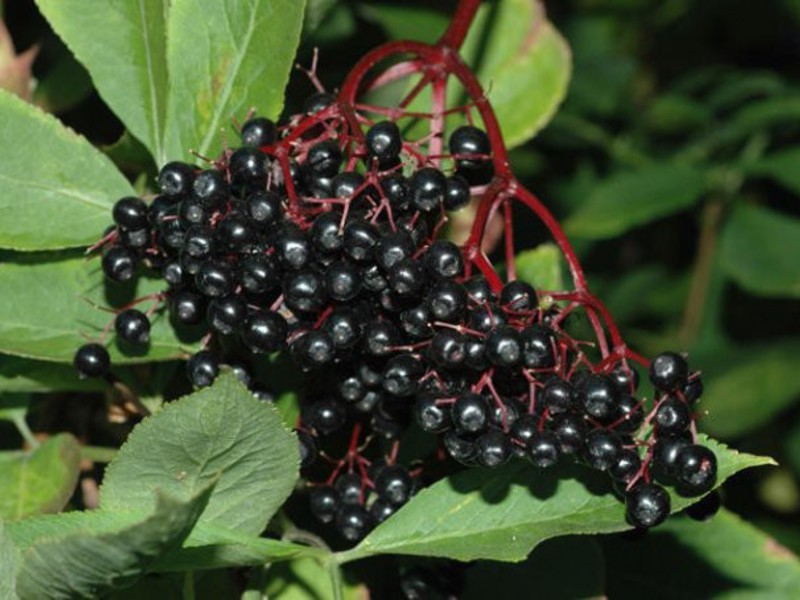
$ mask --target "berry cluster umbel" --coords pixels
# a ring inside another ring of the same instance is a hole
[[[432,121],[429,137],[404,139],[398,122],[417,89],[396,108],[385,109],[355,104],[354,97],[369,68],[392,54],[380,49],[356,66],[337,97],[320,91],[280,127],[266,118],[251,118],[240,128],[241,142],[202,169],[182,162],[167,163],[158,174],[159,195],[150,202],[124,197],[113,206],[114,226],[101,241],[103,273],[114,282],[128,282],[144,270],[165,280],[166,290],[121,308],[113,322],[116,337],[131,345],[147,345],[151,318],[167,306],[172,322],[204,328],[203,348],[187,360],[187,377],[197,388],[212,384],[223,363],[231,364],[246,383],[266,396],[243,363],[284,350],[322,386],[308,391],[297,426],[303,466],[311,484],[311,510],[322,523],[334,523],[344,540],[355,542],[406,502],[446,455],[462,465],[494,468],[520,458],[543,470],[574,459],[609,475],[626,502],[628,521],[639,528],[661,523],[671,511],[665,484],[690,497],[710,491],[716,481],[716,457],[696,440],[694,404],[703,392],[701,380],[680,354],[665,352],[650,363],[627,349],[604,306],[588,292],[580,265],[553,217],[510,173],[495,117],[468,68],[441,44],[454,44],[464,24],[456,18],[455,27],[436,47],[407,43],[423,63],[438,63],[443,74],[456,74],[474,104],[458,108],[466,123],[444,136],[441,80],[434,81],[434,111],[413,116]],[[575,291],[538,290],[515,277],[510,202],[516,199],[535,211],[554,235],[573,273]],[[405,467],[398,461],[399,441],[411,426],[439,436],[441,452]],[[483,253],[482,240],[487,220],[501,213],[505,219],[506,284]],[[475,225],[466,243],[459,247],[442,236],[450,212],[464,207],[478,197]],[[77,351],[74,364],[83,376],[108,376],[111,361],[102,343],[88,343]],[[566,322],[583,309],[597,337],[595,342],[573,339]],[[631,360],[647,365],[656,396],[645,402]],[[486,127],[475,126],[473,107]]]

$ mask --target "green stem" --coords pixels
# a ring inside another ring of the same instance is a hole
[[[195,592],[195,585],[193,571],[190,570],[185,573],[184,578],[184,583],[182,592],[182,596],[183,600],[195,600],[196,595]]]
[[[340,565],[332,556],[328,561],[328,568],[333,594],[334,600],[343,600],[343,583]]]
[[[40,444],[29,427],[23,413],[14,413],[11,419],[17,429],[27,444],[33,449],[39,448]]]

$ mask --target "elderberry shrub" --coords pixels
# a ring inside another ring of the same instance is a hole
[[[343,124],[334,97],[322,93],[308,100],[305,112],[280,125],[258,116],[241,128],[242,147],[231,149],[205,167],[170,161],[157,176],[161,194],[148,204],[137,198],[122,198],[112,207],[113,228],[101,243],[103,272],[113,282],[127,282],[143,272],[165,279],[165,291],[151,297],[147,310],[127,305],[114,319],[116,336],[131,346],[148,344],[152,320],[162,318],[165,307],[173,324],[200,327],[204,346],[186,362],[186,378],[197,388],[211,385],[225,364],[260,398],[271,402],[272,397],[245,366],[263,355],[286,350],[302,371],[313,372],[297,428],[302,467],[310,485],[310,510],[322,524],[332,525],[346,543],[356,543],[405,504],[438,468],[442,455],[424,458],[410,467],[397,461],[399,439],[412,425],[440,438],[441,448],[451,458],[450,467],[498,468],[511,460],[526,460],[536,469],[550,469],[570,460],[607,474],[624,491],[627,518],[636,528],[658,525],[670,512],[669,496],[663,486],[673,484],[681,495],[702,495],[714,487],[717,467],[714,453],[696,442],[693,405],[703,392],[699,374],[691,372],[684,356],[669,351],[654,358],[648,373],[656,393],[652,410],[638,395],[638,375],[625,360],[609,358],[593,366],[564,329],[559,307],[542,304],[536,289],[522,280],[499,285],[471,272],[460,247],[438,237],[449,211],[465,207],[476,187],[492,178],[492,147],[484,131],[472,125],[456,128],[447,141],[453,165],[444,169],[434,160],[421,160],[395,122],[383,121],[366,128],[361,149],[332,134]],[[78,349],[74,364],[82,377],[110,376],[110,357],[104,346],[93,342]],[[316,460],[324,450],[326,456],[344,456],[332,466]]]

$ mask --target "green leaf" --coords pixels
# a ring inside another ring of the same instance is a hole
[[[263,531],[268,521],[289,495],[298,476],[299,451],[295,436],[284,428],[279,413],[272,405],[258,401],[232,373],[223,373],[212,386],[165,405],[159,412],[137,425],[108,468],[101,488],[100,503],[106,509],[147,508],[153,504],[151,489],[159,488],[178,497],[187,497],[219,475],[219,482],[200,521],[258,535]]]
[[[105,382],[95,379],[77,379],[74,367],[27,359],[0,354],[0,392],[24,392],[73,391],[99,391],[105,388]]]
[[[139,282],[122,285],[104,281],[99,258],[89,259],[79,255],[63,259],[64,253],[15,254],[0,263],[0,279],[3,283],[4,302],[0,302],[0,352],[31,358],[58,362],[71,363],[77,348],[86,342],[86,336],[96,340],[110,322],[114,316],[92,305],[120,307],[135,298],[162,291],[165,285],[161,280],[140,278]],[[170,324],[165,311],[153,316],[150,343],[146,351],[114,343],[108,345],[113,363],[119,364],[178,358],[194,348],[197,337],[180,340]],[[146,308],[150,305],[146,302],[141,305]]]
[[[33,94],[33,102],[46,112],[58,114],[74,108],[86,99],[94,89],[88,72],[80,65],[65,47],[62,55],[52,67],[47,70],[38,81]]]
[[[602,549],[594,538],[584,537],[566,537],[548,540],[537,546],[523,563],[512,565],[481,561],[468,570],[464,590],[464,600],[480,600],[493,597],[502,598],[523,598],[530,597],[532,582],[535,582],[536,598],[600,598],[604,596],[605,584],[605,567]]]
[[[751,164],[745,165],[749,174],[764,176],[771,178],[795,193],[800,195],[800,148],[789,148],[772,153],[762,157]]]
[[[23,550],[20,570],[17,581],[19,594],[22,599],[90,597],[99,597],[116,588],[130,585],[138,579],[162,556],[172,549],[179,546],[188,535],[204,508],[213,488],[213,483],[192,497],[181,501],[159,493],[156,497],[152,514],[144,519],[128,525],[122,518],[113,529],[103,532],[92,531],[91,518],[97,513],[85,513],[86,529],[40,539]],[[50,522],[57,523],[59,517],[68,516],[60,515]]]
[[[800,352],[800,342],[775,340],[768,345],[751,345],[737,349],[731,349],[715,359],[698,358],[697,364],[703,365],[705,387],[700,407],[708,415],[699,422],[705,431],[726,439],[743,435],[768,423],[781,411],[793,405],[800,391],[800,380],[797,376],[797,357]]]
[[[37,0],[38,7],[50,24],[82,64],[87,68],[100,95],[134,135],[150,149],[158,164],[166,161],[163,144],[168,84],[166,58],[166,24],[168,4],[165,0],[95,0],[90,11],[82,0]]]
[[[552,117],[565,95],[570,80],[572,63],[569,45],[546,17],[543,3],[529,0],[503,0],[497,7],[497,14],[488,33],[477,28],[472,34],[477,41],[481,35],[487,50],[477,70],[478,78],[487,90],[487,95],[499,120],[507,147],[517,146],[532,138]],[[513,34],[522,27],[522,36]],[[519,41],[509,48],[509,40]]]
[[[717,599],[746,598],[796,598],[800,583],[800,563],[795,555],[759,530],[724,508],[710,521],[699,523],[687,518],[673,518],[635,543],[612,538],[605,540],[608,582],[607,596],[613,598],[713,598]]]
[[[0,489],[4,490],[0,498],[0,518],[8,520],[20,519],[27,516],[36,514],[58,512],[64,507],[74,491],[78,479],[80,463],[80,447],[76,439],[70,434],[59,434],[50,438],[38,448],[29,453],[15,452],[0,452]]]
[[[22,250],[59,249],[86,245],[97,239],[110,220],[110,209],[116,199],[133,193],[133,189],[108,159],[90,145],[88,141],[62,126],[54,117],[0,89],[0,112],[3,116],[3,126],[0,130],[0,209],[4,217],[0,220],[0,247]]]
[[[16,573],[19,561],[19,552],[7,532],[5,523],[0,519],[0,598],[7,600],[17,600],[18,596],[16,592]]]
[[[739,284],[752,293],[765,296],[781,296],[800,297],[800,263],[797,259],[800,254],[800,220],[755,205],[739,204],[724,226],[721,241],[721,265],[725,272]]]
[[[329,572],[320,560],[308,558],[274,565],[266,574],[267,583],[264,595],[255,596],[251,598],[267,598],[279,600],[362,600],[369,597],[369,591],[362,587],[344,581],[341,591],[341,596],[337,596]],[[241,600],[250,600],[250,597],[243,596]]]
[[[282,109],[284,92],[299,40],[306,0],[175,0],[171,3],[168,30],[167,60],[170,77],[168,96],[166,151],[170,158],[186,157],[190,148],[202,155],[218,155],[223,149],[223,129],[235,118],[242,120],[252,108],[265,117],[276,118]],[[229,131],[226,139],[233,141],[237,134]]]
[[[544,243],[533,249],[524,251],[517,255],[516,260],[517,275],[519,279],[530,284],[537,290],[556,291],[564,289],[563,267],[561,254],[557,246],[551,243]]]
[[[527,464],[516,464],[500,470],[469,470],[442,480],[423,490],[388,520],[376,528],[355,548],[339,555],[342,562],[377,554],[404,554],[424,556],[442,556],[464,561],[483,559],[510,561],[522,561],[534,547],[546,539],[563,535],[608,533],[629,529],[624,516],[624,506],[611,492],[607,477],[578,465],[561,466],[554,471],[538,470]],[[718,460],[718,485],[743,468],[773,463],[772,459],[737,453],[716,441],[703,440],[716,453]],[[695,502],[699,498],[683,498],[672,493],[672,507],[675,512]]]
[[[595,187],[593,192],[568,220],[565,226],[567,233],[583,238],[598,239],[614,237],[643,224],[687,209],[697,201],[705,190],[705,177],[702,169],[684,164],[665,164],[646,167],[633,172],[622,172],[614,174]]]

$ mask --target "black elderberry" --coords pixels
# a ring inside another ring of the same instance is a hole
[[[346,418],[346,414],[345,407],[339,402],[332,398],[325,398],[316,401],[309,405],[305,406],[302,415],[303,422],[321,433],[325,435],[329,434],[337,430],[344,425]],[[349,501],[345,492],[344,494],[337,484],[337,488],[340,492],[342,499],[346,504]]]
[[[267,173],[269,165],[269,159],[265,154],[256,148],[242,147],[235,151],[228,159],[228,169],[230,176],[232,185],[237,186],[243,186],[246,190],[251,186],[260,186],[265,185]]]
[[[422,246],[430,237],[431,232],[428,219],[424,218],[418,218],[415,213],[397,217],[396,224],[398,230],[403,231],[409,234],[415,247]]]
[[[209,227],[202,225],[197,225],[189,228],[185,235],[183,252],[195,259],[204,259],[210,257],[214,249],[214,234]]]
[[[135,197],[126,197],[117,201],[114,205],[112,211],[113,220],[118,226],[128,230],[135,230],[146,229],[148,225],[148,208],[145,202],[141,198]]]
[[[524,329],[520,333],[520,338],[522,345],[522,362],[527,368],[534,369],[550,369],[555,365],[554,342],[552,331],[548,328],[539,325],[535,325]]]
[[[511,458],[513,449],[509,437],[502,432],[497,430],[489,430],[478,437],[475,442],[477,453],[477,458],[480,464],[489,468],[496,468],[506,463]]]
[[[616,387],[609,378],[598,374],[590,374],[585,379],[576,389],[576,395],[578,400],[587,414],[597,419],[608,419],[614,415],[619,403],[619,393]]]
[[[417,261],[407,258],[395,264],[389,271],[388,276],[388,281],[390,289],[400,298],[409,299],[418,298],[422,292],[426,282],[426,278],[422,265]]]
[[[311,249],[309,241],[306,235],[296,227],[292,226],[284,226],[276,238],[274,248],[279,262],[284,268],[294,270],[302,269],[309,261],[311,254]]]
[[[336,349],[330,335],[326,331],[320,330],[311,330],[292,341],[291,350],[293,355],[301,365],[308,367],[320,367],[331,363],[335,357]]]
[[[515,280],[504,285],[500,295],[500,304],[509,310],[516,312],[524,312],[534,310],[537,306],[537,300],[535,291],[530,285],[523,281]]]
[[[391,503],[381,498],[376,498],[369,508],[369,513],[372,519],[376,523],[381,523],[383,522],[396,512],[396,507]]]
[[[555,416],[564,414],[572,408],[573,404],[573,390],[571,385],[568,381],[558,378],[553,378],[548,381],[543,388],[540,396],[549,414]]]
[[[653,421],[657,432],[662,435],[671,435],[680,433],[686,430],[689,426],[691,422],[691,414],[686,403],[674,397],[669,397],[658,404]]]
[[[348,302],[357,296],[361,289],[361,274],[358,268],[351,264],[339,261],[334,263],[326,269],[324,276],[325,289],[329,297],[335,301],[340,302]]]
[[[382,121],[370,127],[366,134],[366,144],[370,157],[377,158],[380,168],[387,168],[392,166],[397,163],[402,146],[402,138],[399,127],[392,121]]]
[[[195,276],[195,284],[198,291],[205,296],[214,298],[228,295],[232,292],[236,284],[236,277],[234,271],[227,263],[217,260],[210,260],[203,263]]]
[[[175,198],[173,198],[161,195],[156,197],[149,206],[147,214],[148,224],[152,227],[157,227],[163,222],[166,217],[174,213]]]
[[[433,333],[429,312],[425,303],[403,311],[400,313],[400,325],[402,330],[407,336],[413,340],[428,339]]]
[[[432,337],[429,349],[429,354],[431,359],[437,366],[448,369],[455,369],[461,366],[464,362],[466,358],[465,340],[463,335],[451,329],[441,329]]]
[[[200,323],[203,317],[205,305],[204,300],[200,295],[189,290],[177,290],[171,294],[169,302],[170,313],[177,322],[184,325],[194,325]]]
[[[322,523],[331,523],[339,510],[340,502],[339,495],[333,487],[327,485],[313,488],[310,493],[310,509],[313,515]]]
[[[408,179],[400,173],[392,173],[382,177],[380,181],[380,189],[394,211],[407,211],[410,207],[410,196]]]
[[[352,171],[345,171],[336,175],[331,181],[331,190],[332,196],[336,198],[347,199],[354,198],[358,190],[364,186],[364,176],[359,173]]]
[[[177,287],[182,285],[185,283],[183,270],[179,261],[177,260],[168,260],[161,268],[161,274],[163,279],[172,287]]]
[[[471,301],[477,304],[483,304],[494,300],[494,295],[491,287],[488,281],[482,276],[474,276],[464,282],[464,286]]]
[[[364,483],[361,477],[355,473],[346,473],[339,476],[334,483],[334,488],[338,493],[342,504],[349,505],[358,505],[362,503],[364,499]]]
[[[616,422],[616,430],[623,433],[632,433],[638,430],[644,419],[644,412],[642,403],[633,396],[626,393],[621,396],[617,408],[619,416]]]
[[[299,445],[300,461],[300,468],[307,468],[316,462],[319,452],[315,439],[312,435],[305,431],[299,430],[297,433]]]
[[[105,347],[97,343],[89,343],[80,347],[77,351],[74,357],[73,364],[78,373],[80,378],[99,377],[105,376],[109,371],[111,362],[109,354]]]
[[[671,392],[686,385],[688,377],[688,366],[686,360],[678,354],[673,352],[664,352],[655,357],[650,364],[649,373],[650,380],[657,389],[667,392]]]
[[[342,247],[343,241],[343,237],[339,231],[341,219],[341,215],[335,212],[327,212],[316,217],[310,231],[310,239],[313,246],[319,253],[332,253],[336,252]]]
[[[380,387],[382,383],[382,373],[367,362],[362,362],[357,367],[357,374],[367,387],[372,388]]]
[[[682,392],[685,401],[689,403],[694,403],[703,395],[703,385],[702,380],[699,374],[695,374],[683,388]]]
[[[269,191],[257,191],[246,198],[244,205],[244,211],[254,225],[258,230],[263,231],[281,220],[282,216],[281,207],[281,199],[276,193]]]
[[[282,288],[285,303],[292,310],[296,312],[315,312],[324,307],[326,301],[324,281],[321,274],[311,269],[304,269],[293,273],[287,274],[283,281]]]
[[[307,114],[314,114],[334,104],[335,102],[335,98],[332,94],[325,92],[318,92],[306,98],[303,104],[303,111]]]
[[[130,250],[121,246],[114,246],[104,253],[102,260],[102,269],[105,275],[113,281],[120,282],[130,281],[133,277],[136,269],[136,255]]]
[[[355,405],[356,410],[363,413],[374,413],[374,411],[383,398],[383,392],[378,390],[368,390],[364,395],[362,399],[358,401]]]
[[[451,407],[451,419],[458,432],[469,433],[478,433],[482,431],[487,427],[489,420],[489,408],[485,399],[481,395],[470,392],[466,392],[458,397]]]
[[[455,322],[461,318],[466,310],[467,302],[466,292],[463,286],[450,280],[440,280],[434,284],[426,300],[429,313],[434,321]]]
[[[231,212],[217,224],[216,233],[216,237],[222,247],[228,250],[236,252],[240,251],[250,244],[254,242],[256,233],[249,219],[242,214],[235,212]]]
[[[412,204],[418,209],[424,212],[430,212],[442,205],[444,200],[447,182],[443,173],[438,169],[431,167],[424,167],[414,172],[409,181]]]
[[[177,216],[178,222],[182,228],[187,229],[199,225],[205,225],[208,221],[208,211],[199,199],[189,197],[183,200],[179,203]]]
[[[675,469],[677,482],[676,488],[679,493],[686,496],[698,496],[711,490],[716,482],[717,470],[717,462],[715,454],[707,447],[697,444],[692,444],[684,447],[678,452],[675,463]]]
[[[660,485],[649,483],[642,483],[627,492],[625,501],[626,507],[626,518],[631,525],[640,528],[650,528],[660,524],[669,516],[671,506],[669,494]]]
[[[288,330],[288,325],[284,317],[278,313],[273,311],[252,312],[246,320],[241,332],[242,339],[253,353],[268,353],[278,351],[284,347]]]
[[[560,456],[560,442],[558,436],[554,433],[550,431],[537,431],[530,438],[527,445],[527,457],[536,467],[543,468],[551,467],[557,464]]]
[[[400,338],[398,330],[389,322],[384,320],[373,320],[367,324],[364,332],[363,339],[364,349],[367,355],[377,357],[386,355],[390,353],[393,346],[398,345]]]
[[[507,320],[504,313],[496,306],[490,305],[488,302],[471,309],[468,313],[468,324],[469,328],[483,333],[487,333],[496,328],[507,324]]]
[[[277,288],[280,282],[279,277],[279,271],[273,259],[266,255],[260,254],[258,255],[249,255],[242,258],[239,264],[239,279],[244,290],[254,295],[258,295],[263,294]]]
[[[344,401],[352,403],[357,402],[363,398],[366,392],[366,387],[357,375],[350,375],[338,383],[337,390],[339,395]]]
[[[616,463],[622,450],[622,443],[618,435],[612,431],[597,429],[589,433],[586,438],[586,446],[584,450],[584,459],[589,466],[595,469],[603,471],[607,470]]]
[[[463,465],[470,466],[475,465],[478,457],[478,450],[475,442],[460,436],[456,431],[447,431],[442,438],[443,443],[450,457]]]
[[[346,255],[357,262],[363,262],[371,259],[373,255],[373,249],[377,242],[379,237],[377,229],[373,225],[366,221],[351,221],[345,226],[344,235],[343,250]]]
[[[275,123],[269,119],[262,117],[255,117],[245,122],[242,127],[240,133],[240,137],[243,145],[253,147],[261,147],[273,144],[277,138],[277,129]]]
[[[194,257],[184,250],[180,252],[179,258],[182,270],[189,276],[195,276],[206,259],[201,257],[201,258]]]
[[[485,351],[487,360],[494,365],[502,367],[513,367],[520,363],[522,356],[522,347],[519,332],[512,327],[508,326],[497,327],[488,334],[485,341]]]
[[[564,454],[574,454],[584,448],[587,428],[585,421],[580,416],[568,413],[555,420],[553,429],[559,440],[561,452]]]
[[[136,309],[131,308],[121,312],[116,316],[114,325],[117,336],[121,339],[129,343],[139,345],[148,343],[150,336],[150,322],[146,314]]]
[[[387,272],[395,265],[407,258],[411,258],[414,251],[414,245],[409,233],[402,231],[392,232],[380,237],[374,247],[374,254],[376,262],[383,270]]]
[[[341,508],[337,514],[335,522],[337,531],[346,541],[354,543],[363,539],[372,527],[372,521],[369,513],[363,506],[357,505],[346,505]]]
[[[119,231],[119,240],[122,245],[130,249],[139,250],[146,248],[150,243],[150,233],[148,229],[130,230],[124,229]]]
[[[459,169],[477,169],[482,167],[486,161],[485,155],[489,155],[491,151],[491,147],[489,139],[486,133],[480,129],[476,127],[468,125],[458,127],[452,133],[449,140],[449,147],[450,153],[456,157],[457,164]]]
[[[465,365],[474,370],[479,371],[485,370],[488,366],[488,362],[486,361],[485,346],[483,342],[473,338],[468,338],[465,342],[465,359],[464,361]]]
[[[198,200],[205,209],[212,211],[219,209],[228,201],[230,193],[230,189],[224,173],[216,169],[210,169],[199,172],[194,180],[192,187],[192,193],[194,198]]]
[[[628,366],[624,365],[620,365],[613,370],[609,375],[610,379],[617,387],[621,394],[631,395],[635,393],[639,384],[639,375],[635,370]]]
[[[464,268],[464,262],[462,254],[459,248],[452,242],[445,240],[437,240],[426,250],[423,260],[427,270],[432,276],[443,278],[454,278],[462,275]]]
[[[390,358],[383,373],[383,388],[389,393],[396,396],[404,397],[412,395],[416,392],[419,380],[425,372],[424,366],[420,360],[409,354],[400,354]]]
[[[174,250],[181,250],[184,245],[186,229],[178,220],[164,220],[159,227],[159,239],[162,246]]]
[[[408,501],[411,495],[412,487],[412,479],[407,469],[399,465],[391,465],[381,469],[374,482],[376,493],[382,498],[395,505],[401,505]]]
[[[169,162],[160,171],[158,177],[158,182],[159,188],[164,195],[174,197],[187,195],[191,190],[192,183],[194,178],[195,169],[190,165],[180,162]]]
[[[467,205],[471,197],[471,191],[469,182],[465,178],[457,174],[447,178],[445,184],[445,193],[443,203],[445,210],[450,211],[456,211],[461,209]]]
[[[663,484],[670,485],[674,483],[677,475],[677,458],[681,450],[691,444],[690,440],[682,436],[663,436],[658,438],[652,449],[652,454],[651,461],[649,466],[651,475]]]
[[[448,429],[451,423],[449,407],[437,404],[437,398],[430,394],[421,394],[417,399],[414,410],[415,419],[419,426],[425,431],[431,433],[439,433]]]
[[[614,480],[626,485],[631,482],[638,473],[642,464],[641,458],[635,450],[628,448],[624,448],[619,454],[613,464],[609,467],[608,472]]]
[[[224,335],[229,335],[238,331],[245,321],[247,316],[247,307],[245,301],[235,295],[223,298],[216,298],[209,303],[207,311],[207,320],[210,329]]]
[[[328,333],[335,348],[340,349],[351,348],[360,340],[362,323],[354,310],[348,307],[339,307],[330,314],[323,325],[325,331]]]
[[[212,384],[219,373],[219,365],[217,359],[208,351],[200,351],[193,355],[187,362],[187,375],[191,383],[197,387],[206,387]]]

